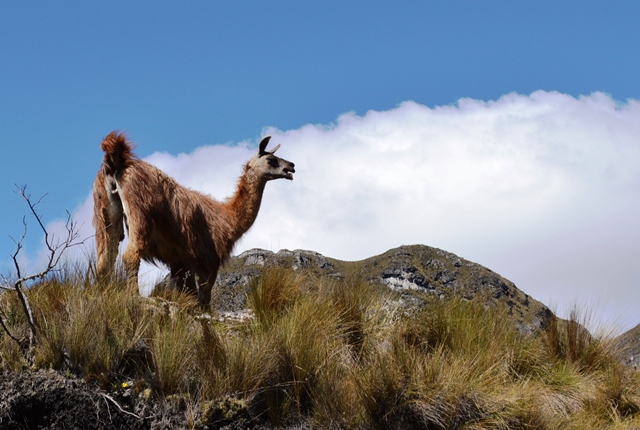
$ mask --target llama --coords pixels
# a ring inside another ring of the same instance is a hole
[[[105,138],[100,147],[106,154],[93,186],[94,206],[93,222],[96,230],[97,254],[96,272],[99,280],[110,275],[117,257],[119,244],[124,238],[124,228],[128,231],[129,241],[122,258],[128,284],[137,290],[137,277],[141,259],[154,263],[161,262],[169,267],[172,278],[179,287],[197,296],[201,305],[208,305],[219,268],[229,257],[235,243],[253,224],[258,214],[265,186],[268,181],[281,178],[293,180],[294,164],[274,155],[280,144],[270,151],[266,150],[270,135],[261,140],[257,154],[246,163],[234,194],[223,203],[201,193],[185,188],[159,169],[139,159],[132,151],[132,146],[123,133],[114,131]]]

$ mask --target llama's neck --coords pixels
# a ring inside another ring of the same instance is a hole
[[[234,242],[240,238],[253,224],[258,214],[266,182],[258,177],[247,167],[244,174],[240,177],[235,194],[229,198],[225,205],[229,216],[230,238]]]

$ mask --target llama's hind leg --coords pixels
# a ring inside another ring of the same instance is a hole
[[[99,175],[94,185],[94,218],[93,220],[96,231],[97,259],[96,268],[97,279],[106,280],[112,273],[118,253],[119,244],[124,238],[124,216],[122,203],[118,195],[113,193],[108,190],[104,183],[104,179]]]
[[[128,287],[137,292],[138,290],[138,275],[142,253],[140,249],[131,239],[126,249],[123,254],[122,259],[127,279],[127,283]]]
[[[124,235],[122,216],[116,217],[112,220],[108,220],[109,224],[96,234],[97,256],[96,274],[98,279],[105,280],[111,275],[117,258],[119,245]]]

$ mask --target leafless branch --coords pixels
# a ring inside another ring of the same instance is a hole
[[[26,186],[18,187],[18,193],[27,203],[31,212],[34,216],[44,235],[45,239],[45,244],[48,250],[48,260],[45,269],[37,273],[22,277],[20,273],[20,269],[17,260],[17,256],[21,249],[23,240],[25,239],[27,230],[25,220],[23,223],[25,227],[23,235],[17,244],[17,248],[13,258],[14,263],[18,277],[16,283],[23,284],[34,279],[43,278],[53,270],[58,264],[65,251],[69,248],[83,243],[85,241],[78,241],[79,234],[79,230],[76,223],[67,210],[67,219],[65,224],[65,228],[67,232],[66,238],[60,242],[56,242],[54,236],[49,234],[44,225],[41,217],[37,211],[36,207],[46,195],[42,196],[34,205],[31,200],[31,196],[26,191]]]
[[[12,256],[13,263],[16,271],[17,279],[13,284],[12,288],[2,287],[4,290],[13,289],[17,293],[24,312],[26,314],[30,330],[30,335],[29,344],[31,350],[37,341],[37,334],[36,325],[29,301],[23,289],[26,283],[33,280],[43,278],[56,269],[65,251],[69,248],[83,243],[83,241],[78,241],[79,233],[79,229],[67,210],[67,220],[65,226],[67,232],[64,240],[60,241],[56,241],[53,235],[50,235],[43,223],[42,218],[36,209],[37,205],[41,203],[46,194],[44,195],[34,203],[27,191],[27,186],[20,187],[16,185],[17,193],[28,205],[31,213],[35,218],[45,237],[45,244],[48,250],[48,257],[45,268],[39,272],[23,276],[21,268],[18,260],[18,256],[23,247],[23,243],[27,236],[27,226],[26,217],[23,217],[23,232],[19,240],[13,239],[16,245],[16,249]],[[0,313],[0,324],[5,331],[12,339],[17,340],[9,331]]]

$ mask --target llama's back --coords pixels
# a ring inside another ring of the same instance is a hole
[[[169,266],[186,264],[198,261],[204,266],[209,262],[219,260],[227,248],[218,238],[228,236],[220,232],[228,229],[226,219],[223,215],[221,203],[202,193],[191,190],[179,184],[171,177],[156,167],[141,160],[135,160],[123,172],[118,180],[121,196],[127,217],[127,223],[130,237],[135,237],[141,250],[143,259],[150,262],[161,261]],[[217,235],[212,234],[215,227]]]

